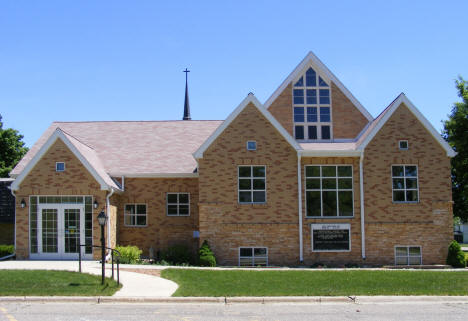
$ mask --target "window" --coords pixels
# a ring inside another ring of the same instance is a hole
[[[418,170],[416,165],[392,165],[392,182],[393,202],[419,202],[418,183]]]
[[[351,250],[350,237],[350,224],[311,224],[312,236],[312,251],[317,252],[338,252],[349,251]]]
[[[247,144],[247,150],[256,150],[257,148],[257,146],[255,141],[248,141]]]
[[[399,149],[402,150],[408,150],[409,147],[408,142],[407,140],[400,140],[399,143]]]
[[[395,265],[420,265],[422,264],[422,260],[421,247],[419,246],[395,246]]]
[[[126,226],[146,226],[147,224],[147,217],[146,204],[126,204],[124,210],[124,221]]]
[[[331,166],[330,165],[318,166],[305,166],[306,194],[306,217],[353,217],[353,185],[352,166],[345,165]]]
[[[167,216],[190,216],[190,197],[189,193],[167,193],[166,197],[167,205]]]
[[[268,266],[268,252],[266,247],[239,247],[239,266]]]
[[[239,203],[266,203],[266,166],[238,166],[238,197]]]
[[[310,67],[295,83],[293,89],[293,108],[294,130],[295,138],[299,140],[329,140],[332,138],[331,127],[331,98],[329,84]]]
[[[63,162],[56,162],[56,172],[61,172],[65,171],[65,163]]]

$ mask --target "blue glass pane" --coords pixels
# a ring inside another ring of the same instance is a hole
[[[317,104],[317,91],[314,89],[308,89],[307,91],[306,89],[307,99],[307,104]]]
[[[301,89],[294,89],[293,93],[294,97],[294,104],[304,104],[304,91]]]
[[[328,107],[321,107],[320,110],[320,121],[323,122],[330,122],[330,108]]]
[[[316,75],[315,71],[311,68],[309,68],[306,73],[306,86],[316,86]]]
[[[329,90],[327,89],[320,89],[319,92],[320,100],[320,104],[330,104]]]
[[[328,87],[328,85],[320,76],[319,78],[319,86],[322,87]]]
[[[304,127],[302,126],[295,126],[295,138],[298,139],[304,139]]]
[[[307,121],[310,122],[316,122],[318,121],[317,112],[317,108],[315,107],[307,107]]]
[[[308,133],[309,139],[317,139],[317,127],[315,126],[308,126]]]
[[[322,137],[320,138],[325,139],[330,139],[330,126],[322,126],[321,128],[322,132]]]
[[[301,77],[295,84],[294,86],[297,87],[302,87],[303,85],[303,77]]]
[[[302,107],[294,107],[294,121],[297,122],[304,122],[304,108]]]

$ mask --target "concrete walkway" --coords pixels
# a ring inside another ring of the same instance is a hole
[[[120,270],[120,281],[123,286],[120,290],[115,293],[113,297],[126,297],[157,298],[170,297],[176,290],[178,286],[175,282],[155,276],[133,272],[124,271]],[[39,270],[55,270],[78,271],[79,265],[77,261],[44,261],[26,260],[22,261],[18,260],[0,261],[0,269],[16,269]],[[82,261],[82,272],[88,273],[96,275],[101,275],[101,264],[97,261]],[[111,274],[111,264],[106,264],[106,275],[108,278]],[[131,266],[125,265],[124,268],[128,268]],[[140,264],[138,268],[143,267]]]

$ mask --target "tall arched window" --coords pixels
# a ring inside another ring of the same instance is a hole
[[[294,135],[297,140],[329,140],[332,138],[331,123],[331,108],[330,85],[310,67],[295,83],[293,87],[293,105]]]

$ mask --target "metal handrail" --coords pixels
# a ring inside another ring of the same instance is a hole
[[[114,252],[116,252],[117,256],[116,262],[117,266],[117,283],[120,284],[119,273],[119,265],[121,254],[118,250],[111,248],[107,247],[103,247],[106,249],[111,250],[111,254],[112,272],[112,279],[114,279]],[[82,259],[81,258],[81,247],[86,247],[101,248],[102,250],[102,246],[96,245],[89,245],[83,244],[85,245],[78,245],[80,246],[79,257],[79,273],[83,272],[82,271],[81,264]]]

